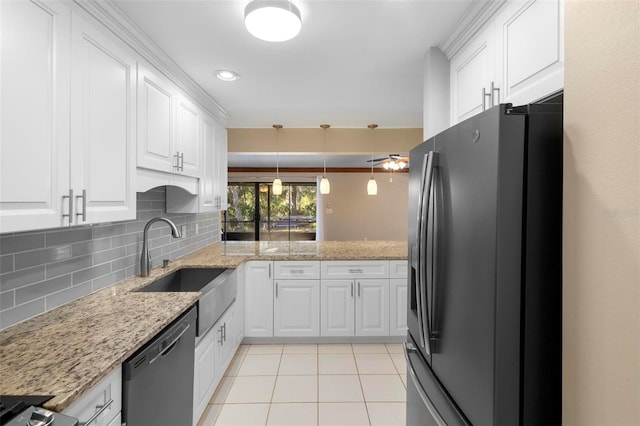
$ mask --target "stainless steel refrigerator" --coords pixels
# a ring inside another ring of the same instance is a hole
[[[408,335],[405,350],[408,368],[407,391],[407,426],[436,425],[552,425],[561,423],[562,281],[561,276],[562,240],[562,105],[557,102],[514,107],[509,104],[498,105],[439,134],[413,149],[410,154],[409,221]]]

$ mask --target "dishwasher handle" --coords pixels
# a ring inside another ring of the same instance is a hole
[[[157,355],[150,360],[149,364],[151,364],[155,361],[160,357],[165,355],[171,351],[176,345],[179,340],[187,331],[190,328],[191,324],[187,323],[183,330]]]

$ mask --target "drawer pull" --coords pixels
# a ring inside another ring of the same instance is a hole
[[[87,426],[95,421],[104,411],[110,407],[113,402],[113,399],[110,399],[106,404],[102,405],[97,405],[96,408],[97,411],[85,422],[81,422],[80,421],[79,426]]]
[[[302,269],[291,269],[290,272],[292,275],[299,274],[304,274],[304,270]]]
[[[356,274],[361,274],[363,273],[363,269],[359,268],[349,268],[348,271],[349,273]]]

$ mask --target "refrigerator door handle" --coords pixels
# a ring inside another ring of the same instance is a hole
[[[424,327],[423,304],[423,285],[424,281],[423,266],[423,230],[424,224],[423,220],[424,212],[424,201],[425,181],[431,152],[424,155],[421,169],[419,189],[417,216],[417,226],[415,250],[412,251],[413,259],[416,268],[417,274],[415,286],[416,298],[416,306],[418,321],[418,336],[420,346],[426,349],[429,354],[428,342],[425,338]]]
[[[427,288],[427,266],[424,260],[427,254],[427,236],[430,204],[431,192],[433,190],[434,174],[434,170],[437,166],[438,162],[438,152],[431,151],[427,155],[424,184],[421,196],[422,200],[421,202],[422,208],[419,226],[420,231],[419,234],[420,241],[419,252],[419,270],[420,302],[421,312],[419,318],[419,323],[421,323],[422,332],[420,339],[427,354],[432,354],[431,339],[432,335],[431,330],[431,324],[429,310],[429,304]]]
[[[431,299],[429,325],[429,337],[431,343],[435,343],[439,336],[437,321],[437,309],[438,269],[438,265],[440,261],[439,242],[440,224],[438,220],[439,204],[439,199],[443,200],[441,182],[434,177],[432,180],[433,202],[433,239],[432,260],[431,283]],[[438,158],[436,154],[433,162],[434,168],[438,168]],[[435,348],[431,348],[437,351],[437,344]]]
[[[439,426],[447,426],[445,421],[437,411],[428,397],[421,384],[416,374],[411,360],[409,354],[411,352],[417,352],[417,350],[413,344],[405,342],[404,347],[404,353],[408,371],[408,375],[417,391],[420,398],[433,418]]]

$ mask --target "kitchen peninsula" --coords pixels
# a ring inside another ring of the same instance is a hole
[[[246,262],[255,261],[303,260],[308,261],[392,260],[403,261],[407,259],[407,243],[399,241],[357,241],[351,242],[242,242],[216,243],[170,263],[167,268],[154,268],[149,277],[131,277],[102,290],[0,331],[0,381],[5,394],[23,395],[44,394],[55,396],[44,407],[56,411],[63,411],[97,384],[131,355],[196,302],[201,294],[196,292],[170,293],[134,292],[139,288],[180,268],[205,267],[238,268]]]

